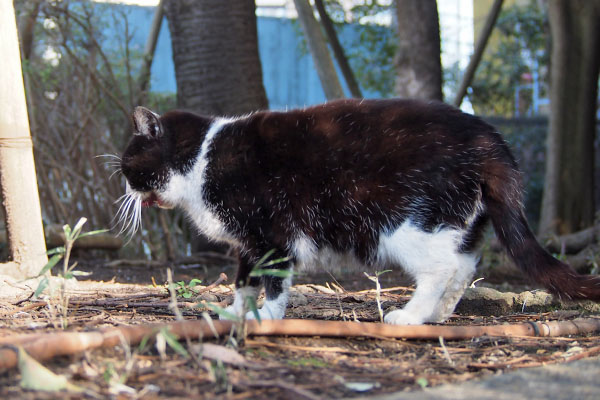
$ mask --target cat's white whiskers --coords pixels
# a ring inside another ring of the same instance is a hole
[[[139,193],[131,192],[122,196],[116,201],[121,203],[117,211],[115,218],[118,218],[113,228],[122,225],[117,235],[121,235],[128,231],[128,236],[133,236],[141,227],[141,220],[142,198]]]
[[[122,171],[120,167],[119,168],[112,172],[108,179],[112,179],[114,175],[121,173],[122,175]]]
[[[96,158],[104,157],[109,158],[113,158],[119,161],[119,162],[121,161],[121,157],[115,154],[103,154],[93,157]]]

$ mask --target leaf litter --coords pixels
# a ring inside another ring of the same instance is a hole
[[[469,340],[410,340],[379,338],[278,337],[230,335],[203,341],[178,341],[167,332],[161,333],[131,348],[128,344],[45,361],[38,366],[0,371],[0,398],[44,399],[56,398],[56,393],[39,389],[70,390],[60,394],[67,398],[181,398],[234,399],[347,398],[409,390],[416,391],[450,382],[460,382],[518,369],[565,362],[600,354],[600,335],[594,334],[571,337],[482,337]],[[108,327],[175,321],[167,285],[118,284],[113,282],[82,281],[69,289],[69,304],[66,325],[71,332]],[[353,276],[335,280],[327,278],[316,284],[302,284],[293,286],[286,318],[378,322],[380,307],[385,312],[401,307],[410,297],[412,288],[381,282],[382,290],[376,291],[367,279]],[[174,278],[182,289],[175,300],[183,319],[218,318],[218,309],[227,306],[233,299],[232,286],[220,282],[216,285],[183,285],[195,278],[202,278],[202,284],[216,281],[204,276],[186,276],[190,271],[176,268]],[[0,302],[0,339],[23,333],[49,333],[62,331],[47,311],[48,306],[44,299],[33,299],[28,292]],[[586,312],[576,309],[500,315],[454,315],[445,325],[491,325],[573,319]],[[34,369],[51,378],[34,378],[33,383],[22,384]],[[153,272],[144,271],[145,280],[152,274],[163,277],[157,269]],[[93,278],[98,279],[95,268],[90,268]],[[193,291],[195,296],[182,296]]]

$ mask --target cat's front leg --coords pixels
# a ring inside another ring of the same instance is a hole
[[[240,261],[236,278],[233,304],[226,308],[228,312],[240,317],[244,315],[246,319],[256,319],[256,312],[261,319],[282,319],[285,315],[293,273],[290,262],[283,252],[275,251],[267,261],[263,260],[261,265],[257,265],[258,260],[248,255],[240,255]],[[260,290],[261,282],[264,286],[266,298],[262,308],[256,310],[252,309]],[[220,319],[228,319],[223,314]],[[253,270],[255,276],[251,276]]]
[[[262,307],[258,311],[261,320],[264,319],[283,319],[284,317],[289,297],[289,288],[291,287],[292,281],[293,270],[291,266],[287,266],[287,268],[280,268],[272,270],[277,271],[279,276],[272,276],[266,275],[262,277],[265,290],[265,301]],[[246,319],[253,319],[257,316],[251,311],[246,314]]]
[[[238,259],[238,268],[235,281],[234,303],[224,309],[229,313],[241,318],[251,307],[253,303],[255,304],[260,290],[261,280],[259,277],[251,277],[250,274],[255,264],[256,263],[251,262],[250,257],[246,254],[239,254]],[[228,319],[228,315],[220,314],[219,317],[221,320]]]

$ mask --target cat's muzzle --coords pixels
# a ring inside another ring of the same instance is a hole
[[[142,201],[142,205],[143,207],[147,207],[158,206],[159,208],[168,209],[172,209],[175,207],[170,204],[163,201],[156,193],[152,192],[150,192]]]

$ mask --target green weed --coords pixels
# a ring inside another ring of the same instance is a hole
[[[81,218],[72,229],[67,223],[63,227],[63,231],[65,235],[65,244],[47,252],[50,257],[49,261],[40,271],[37,277],[43,277],[38,286],[34,292],[34,297],[38,297],[48,286],[50,289],[50,298],[54,298],[54,289],[51,285],[51,281],[49,275],[54,267],[63,259],[62,270],[57,271],[60,278],[60,285],[58,293],[58,302],[55,306],[58,310],[61,316],[61,327],[67,328],[67,318],[69,297],[66,292],[66,280],[71,279],[77,276],[86,276],[90,273],[75,270],[77,263],[69,264],[72,250],[74,245],[77,240],[84,237],[106,232],[109,230],[98,230],[82,233],[83,225],[87,222],[87,218]]]

